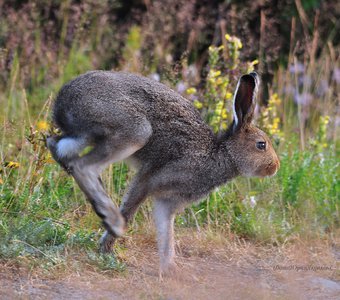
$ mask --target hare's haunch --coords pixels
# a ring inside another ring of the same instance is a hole
[[[48,137],[47,144],[55,160],[72,175],[93,206],[94,210],[103,221],[106,231],[101,240],[101,250],[105,252],[111,251],[115,238],[124,234],[125,227],[140,205],[147,197],[151,197],[155,203],[154,216],[158,234],[158,243],[162,273],[169,271],[175,267],[174,258],[175,254],[173,232],[174,217],[176,212],[187,205],[204,197],[214,188],[237,176],[270,176],[275,174],[279,167],[279,161],[270,141],[265,133],[251,124],[253,116],[259,80],[256,73],[245,74],[239,80],[234,97],[234,120],[225,133],[216,136],[209,126],[205,124],[199,114],[189,101],[161,83],[133,74],[117,72],[93,71],[82,75],[63,86],[56,99],[53,111],[53,120],[62,132],[62,136]],[[124,196],[120,210],[115,207],[104,189],[100,176],[105,167],[120,160],[127,160],[136,167],[137,172]],[[79,155],[86,146],[94,147],[88,154]]]

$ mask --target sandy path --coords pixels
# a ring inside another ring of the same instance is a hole
[[[340,286],[339,249],[325,246],[316,247],[312,245],[312,253],[309,247],[292,247],[277,251],[260,248],[251,244],[246,244],[242,246],[233,244],[228,246],[206,242],[199,244],[197,238],[188,236],[180,239],[179,244],[183,244],[184,240],[192,239],[190,246],[181,246],[178,262],[181,268],[177,278],[169,278],[159,279],[157,270],[158,266],[155,245],[141,239],[133,244],[131,249],[125,253],[128,267],[125,273],[113,273],[101,272],[85,269],[72,272],[68,271],[65,275],[56,277],[52,279],[48,276],[43,276],[23,270],[16,270],[4,264],[0,271],[0,299],[340,299]]]

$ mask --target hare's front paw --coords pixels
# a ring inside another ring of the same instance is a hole
[[[121,214],[114,206],[110,206],[108,210],[105,212],[106,214],[103,219],[103,224],[106,230],[112,235],[116,237],[120,237],[121,236],[125,233],[127,224],[126,223],[125,219]]]
[[[170,261],[172,262],[162,263],[160,267],[159,276],[162,280],[163,277],[173,278],[177,278],[178,277],[180,273],[180,269],[174,261]]]

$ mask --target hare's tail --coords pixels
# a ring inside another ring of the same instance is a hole
[[[47,138],[47,145],[53,157],[61,166],[67,170],[67,166],[68,162],[78,155],[88,144],[85,138],[81,137],[66,137],[51,136]]]
[[[82,137],[65,137],[61,139],[57,142],[56,149],[56,153],[57,155],[60,159],[65,158],[70,158],[75,156],[79,154],[87,145],[86,139]]]

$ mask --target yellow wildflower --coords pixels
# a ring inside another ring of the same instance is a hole
[[[44,160],[44,163],[51,164],[53,164],[55,162],[50,153],[51,152],[48,152]]]
[[[195,100],[193,103],[194,105],[197,109],[201,109],[203,106],[203,104],[199,101]]]
[[[221,71],[217,70],[219,71],[210,70],[209,75],[210,78],[215,78],[221,75]]]
[[[44,161],[46,164],[54,164],[55,162],[55,160],[51,157],[46,158]]]
[[[20,167],[20,164],[18,162],[10,161],[7,163],[6,162],[6,167],[10,168],[15,169]]]
[[[49,129],[49,125],[46,121],[42,120],[41,120],[37,122],[37,129],[40,131],[47,131]]]
[[[186,92],[188,95],[191,95],[196,93],[197,92],[196,88],[192,87],[191,87],[187,89]]]
[[[254,71],[254,66],[258,64],[259,63],[258,59],[253,60],[252,62],[248,62],[247,71],[249,73]]]
[[[224,106],[224,102],[223,101],[219,101],[218,103],[217,101],[216,108],[216,109],[221,110],[222,110],[223,106]]]
[[[221,85],[223,83],[223,79],[220,77],[219,77],[216,82],[217,85]]]
[[[234,41],[232,42],[234,42],[237,49],[241,49],[243,46],[241,41],[237,37],[233,37],[234,39]]]
[[[231,99],[233,96],[233,94],[229,92],[227,92],[225,96],[225,99]]]
[[[330,118],[327,114],[326,116],[322,117],[322,119],[321,119],[326,126],[329,122]]]
[[[277,93],[273,93],[268,101],[268,105],[264,110],[262,113],[262,120],[265,130],[267,130],[270,135],[275,135],[279,137],[282,137],[282,133],[280,129],[280,123],[281,123],[279,115],[278,108],[281,102],[281,100],[278,94]]]
[[[274,117],[273,123],[273,127],[274,129],[278,129],[278,128],[280,121],[280,120],[277,116],[275,119]]]

